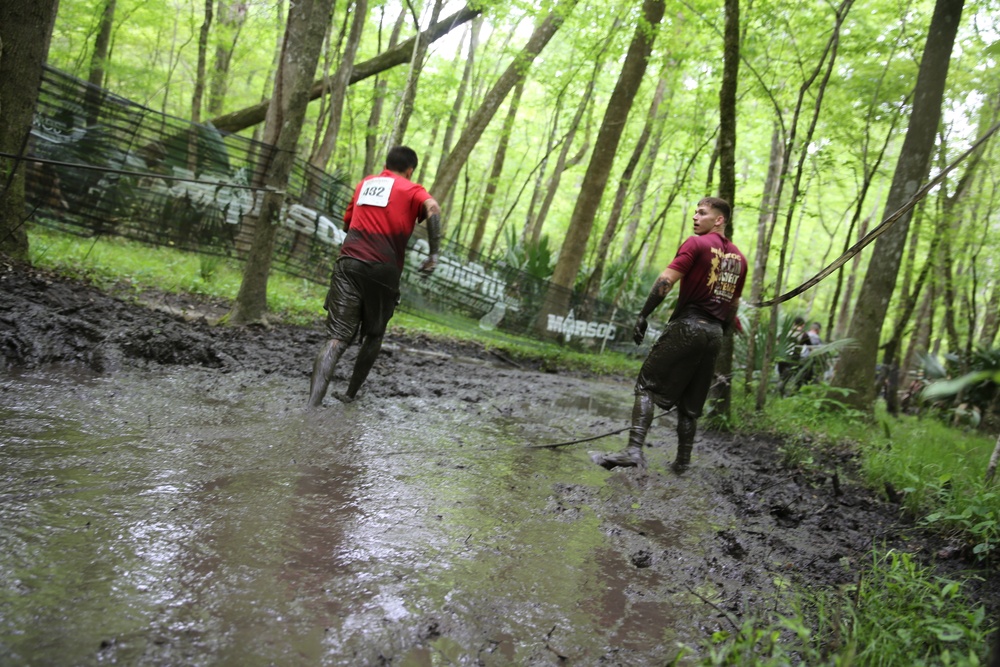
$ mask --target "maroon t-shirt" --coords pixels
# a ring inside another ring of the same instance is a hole
[[[675,319],[684,311],[698,311],[726,323],[742,292],[747,272],[747,261],[738,248],[730,241],[720,234],[713,232],[699,236],[691,236],[682,243],[669,267],[682,274],[677,304],[670,319]]]
[[[341,249],[341,256],[351,257],[365,262],[394,264],[402,271],[405,257],[405,250],[423,205],[431,196],[422,186],[388,170],[384,170],[381,174],[369,176],[360,182],[344,215],[346,238]]]

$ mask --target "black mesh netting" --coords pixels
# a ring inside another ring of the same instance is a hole
[[[223,134],[210,125],[198,125],[159,112],[114,95],[49,67],[43,79],[28,154],[27,198],[32,223],[79,235],[112,235],[183,250],[244,259],[251,244],[253,219],[264,191],[251,187],[256,167],[264,162],[271,147],[238,135]],[[403,282],[403,310],[428,313],[455,326],[474,326],[567,343],[584,350],[631,349],[631,313],[618,313],[614,305],[588,298],[478,254],[452,242],[442,242],[441,262],[432,277],[422,277],[415,270],[428,251],[422,225],[412,239]],[[273,258],[274,269],[325,285],[343,235],[341,220],[353,188],[340,173],[328,174],[296,158],[282,209]]]

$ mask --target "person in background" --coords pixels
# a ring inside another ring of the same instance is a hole
[[[440,241],[440,206],[424,188],[410,180],[418,164],[417,154],[410,147],[396,146],[389,150],[383,171],[377,175],[368,176],[359,183],[344,216],[346,235],[332,273],[331,282],[324,306],[328,314],[326,326],[330,339],[317,354],[311,378],[308,406],[313,408],[321,406],[337,363],[346,348],[360,335],[361,344],[346,393],[334,395],[343,402],[353,401],[375,362],[389,321],[399,300],[399,283],[404,264],[406,247],[418,220],[426,221],[428,230],[429,256],[418,269],[422,274],[430,274],[437,265]]]
[[[706,197],[699,201],[694,216],[694,234],[682,243],[670,265],[657,278],[635,324],[633,338],[637,345],[643,341],[648,326],[647,319],[675,285],[680,282],[677,303],[668,324],[653,346],[641,368],[637,379],[628,446],[622,452],[592,455],[594,462],[608,469],[620,466],[645,466],[642,449],[653,418],[654,405],[664,409],[678,408],[677,425],[678,445],[673,468],[678,474],[688,468],[695,438],[697,419],[701,414],[713,381],[716,358],[722,343],[724,330],[733,325],[747,272],[747,262],[743,254],[725,235],[731,212],[729,203],[717,197]]]
[[[804,335],[805,319],[797,315],[793,320],[792,327],[785,339],[787,343],[785,350],[785,360],[777,362],[777,367],[780,381],[779,388],[780,394],[784,397],[788,383],[793,381],[801,362],[802,339]]]

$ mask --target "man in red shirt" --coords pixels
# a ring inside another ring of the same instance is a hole
[[[633,336],[637,346],[644,339],[648,317],[663,300],[675,283],[681,281],[677,303],[668,324],[643,363],[635,387],[635,398],[628,446],[623,452],[593,455],[594,462],[608,469],[620,466],[641,466],[645,464],[642,450],[653,416],[654,404],[664,409],[678,408],[677,426],[678,446],[673,468],[678,474],[688,468],[696,430],[696,420],[700,416],[714,377],[715,361],[723,340],[723,331],[734,322],[747,271],[747,262],[742,253],[724,234],[732,211],[727,201],[707,196],[699,202],[694,215],[694,234],[682,243],[674,259],[657,279],[637,319]]]
[[[406,246],[419,219],[427,222],[430,253],[418,270],[429,275],[437,265],[440,239],[440,206],[422,186],[409,181],[418,163],[417,154],[409,147],[397,146],[388,151],[384,171],[378,175],[368,176],[359,183],[344,216],[346,236],[332,274],[331,283],[324,306],[328,313],[327,330],[331,338],[320,351],[315,359],[310,388],[309,407],[321,406],[338,360],[357,335],[361,336],[361,344],[346,394],[334,396],[345,403],[354,400],[377,358],[388,323],[399,300],[399,282],[404,263]]]

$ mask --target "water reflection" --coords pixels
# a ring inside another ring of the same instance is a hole
[[[184,368],[166,373],[86,377],[52,370],[2,378],[0,512],[0,663],[70,664],[116,661],[132,664],[372,664],[383,658],[424,665],[446,660],[500,664],[551,661],[556,653],[595,663],[612,647],[624,647],[640,656],[664,656],[689,613],[656,567],[638,572],[591,504],[636,492],[590,463],[584,450],[534,450],[522,446],[540,433],[590,434],[595,423],[627,420],[632,396],[600,387],[568,386],[545,406],[429,404],[416,397],[393,402],[371,400],[311,413],[300,410],[304,388],[286,378],[262,378]],[[695,528],[696,515],[678,499],[678,513],[654,525],[629,525],[628,502],[617,519],[657,554],[674,547]]]

